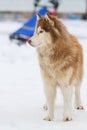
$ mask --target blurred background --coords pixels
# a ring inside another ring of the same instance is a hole
[[[50,0],[25,0],[27,1],[23,0],[17,0],[19,1],[15,0],[0,0],[0,20],[2,20],[2,18],[5,19],[3,18],[10,19],[8,18],[13,19],[22,19],[23,17],[25,18],[29,18],[29,17],[31,14],[32,13],[35,11],[35,1],[38,1],[36,2],[44,6],[45,4],[46,6],[51,4]],[[72,14],[82,16],[82,18],[86,19],[87,17],[87,0],[57,0],[59,4],[57,11],[57,14],[59,14],[59,16],[63,16],[72,15]]]

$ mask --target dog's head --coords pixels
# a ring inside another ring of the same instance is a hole
[[[44,17],[43,17],[38,14],[37,15],[37,22],[34,34],[28,41],[28,42],[31,46],[38,47],[39,45],[39,47],[47,44],[51,44],[55,42],[54,41],[58,38],[59,32],[57,28],[55,26],[55,17],[51,16],[47,13]]]

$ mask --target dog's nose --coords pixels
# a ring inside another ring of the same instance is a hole
[[[28,40],[27,38],[27,43],[31,45],[33,48],[34,46],[32,43],[32,41],[30,37]]]
[[[31,40],[30,38],[28,41],[28,42],[30,45],[32,41]]]

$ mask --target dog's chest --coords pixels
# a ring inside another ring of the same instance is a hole
[[[58,84],[62,85],[66,85],[68,83],[73,72],[73,69],[71,67],[66,70],[60,70],[60,66],[63,64],[50,64],[49,60],[50,59],[41,55],[39,55],[39,59],[40,67],[44,74],[45,73],[49,75],[49,76],[56,80],[57,80]]]

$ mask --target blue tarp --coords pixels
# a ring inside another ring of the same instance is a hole
[[[26,23],[24,23],[23,27],[22,27],[12,34],[13,35],[21,35],[22,37],[22,35],[26,37],[31,37],[33,35],[36,23],[37,18],[35,13]],[[37,12],[42,16],[44,16],[48,11],[46,7],[42,7],[44,8],[42,8]]]

